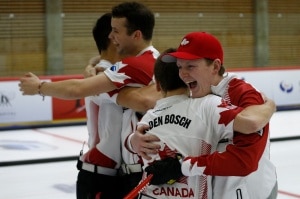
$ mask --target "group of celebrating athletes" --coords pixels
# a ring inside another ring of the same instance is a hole
[[[263,95],[249,84],[232,74],[225,72],[222,46],[215,36],[205,32],[191,32],[184,36],[177,49],[168,49],[161,54],[151,44],[155,21],[154,13],[143,4],[136,2],[124,2],[113,7],[110,13],[105,14],[99,18],[93,30],[93,34],[100,56],[92,61],[85,69],[85,79],[73,79],[56,82],[42,82],[36,75],[29,73],[20,78],[20,91],[25,95],[36,95],[51,96],[64,99],[77,99],[84,98],[87,112],[88,143],[89,149],[86,153],[80,154],[77,165],[78,171],[76,199],[116,199],[123,198],[150,174],[154,175],[149,185],[140,192],[137,198],[164,198],[267,199],[275,199],[277,195],[277,183],[276,170],[269,157],[269,121],[275,110],[275,103]]]

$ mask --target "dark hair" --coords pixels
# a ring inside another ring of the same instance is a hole
[[[162,61],[161,58],[164,54],[173,52],[177,52],[175,48],[170,48],[166,50],[157,58],[157,59],[154,66],[154,72],[155,80],[160,84],[161,88],[164,92],[171,91],[180,88],[187,88],[187,86],[182,80],[179,76],[179,70],[177,65],[176,62],[167,63]]]
[[[219,71],[218,70],[218,75],[221,76],[223,76],[225,72],[225,67],[222,65],[224,64],[222,64]],[[205,59],[205,60],[207,64],[207,65],[211,65],[214,61],[214,60],[206,58]]]
[[[127,20],[126,29],[127,27],[127,35],[131,35],[134,31],[139,30],[142,32],[144,40],[149,41],[152,39],[153,31],[155,23],[155,18],[153,12],[143,4],[136,2],[124,2],[112,8],[112,17],[115,18],[121,18],[125,17]]]
[[[111,24],[111,17],[112,17],[111,13],[107,13],[103,15],[97,20],[97,21],[92,31],[94,39],[96,43],[100,55],[102,50],[107,50],[110,41],[109,37],[108,37],[112,29]]]
[[[221,67],[218,73],[220,76],[223,76],[225,72],[225,68],[222,64]]]

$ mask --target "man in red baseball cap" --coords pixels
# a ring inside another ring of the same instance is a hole
[[[260,128],[247,135],[237,132],[234,133],[232,142],[218,144],[218,151],[223,153],[214,153],[209,156],[203,157],[191,157],[185,158],[181,167],[183,174],[187,176],[194,175],[190,169],[195,164],[200,168],[205,168],[203,174],[215,176],[214,193],[214,198],[236,198],[238,193],[242,198],[261,199],[272,199],[277,197],[277,183],[276,170],[269,157],[270,144],[269,135],[269,126],[268,121],[271,117],[265,117],[264,113],[260,113],[263,128]],[[255,105],[264,104],[266,100],[263,95],[250,85],[233,74],[225,73],[222,45],[216,37],[206,32],[191,32],[183,38],[176,52],[169,53],[162,56],[162,61],[167,62],[177,62],[179,69],[179,75],[184,82],[189,86],[192,98],[203,97],[208,90],[222,97],[227,103],[246,108],[256,108],[250,105]],[[221,176],[231,176],[229,177],[219,177]],[[234,176],[244,176],[242,177],[232,177]],[[271,101],[268,98],[267,103]]]
[[[213,192],[214,198],[222,198],[226,199],[237,198],[264,199],[276,199],[278,189],[277,184],[276,169],[270,160],[269,154],[270,154],[269,126],[268,122],[276,109],[274,102],[264,96],[251,85],[240,79],[236,75],[225,72],[222,46],[216,37],[206,32],[192,32],[183,37],[176,52],[168,53],[162,56],[161,60],[164,62],[177,62],[180,78],[189,86],[191,97],[196,98],[202,97],[208,93],[208,91],[213,93],[222,97],[225,102],[241,107],[259,121],[256,128],[245,126],[244,133],[234,132],[232,140],[222,141],[218,143],[218,151],[206,156],[186,157],[181,165],[182,173],[187,176],[199,175],[199,174],[216,176],[214,178]],[[141,129],[132,136],[131,143],[134,151],[146,158],[149,152],[153,153],[155,144],[149,142],[149,138],[141,138]]]

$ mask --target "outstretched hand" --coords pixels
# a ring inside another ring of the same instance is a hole
[[[34,74],[30,72],[29,72],[24,75],[24,76],[20,78],[20,83],[18,84],[19,88],[23,95],[33,95],[38,94],[39,88],[39,86],[41,82],[39,78]]]
[[[160,140],[157,136],[149,134],[144,134],[144,131],[148,129],[150,127],[144,126],[139,126],[133,135],[130,142],[133,149],[136,153],[142,157],[147,160],[151,160],[151,157],[147,154],[157,154],[158,150],[159,148],[160,150],[160,145],[154,142],[156,142],[160,141]]]

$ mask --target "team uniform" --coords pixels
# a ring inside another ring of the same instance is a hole
[[[233,142],[234,146],[231,144],[227,145],[226,150],[228,152],[220,153],[214,153],[213,155],[205,157],[202,160],[198,161],[199,166],[205,166],[204,174],[209,175],[214,175],[213,192],[213,198],[236,199],[272,199],[277,197],[277,182],[276,169],[270,160],[269,123],[259,132],[247,135],[236,132],[234,133]],[[237,78],[234,74],[229,73],[218,85],[212,87],[212,92],[221,96],[228,103],[244,108],[251,105],[259,104],[263,104],[264,102],[260,93],[249,84],[242,80]],[[257,170],[248,175],[247,167],[257,167]],[[225,149],[223,144],[219,144],[218,151],[224,151]],[[230,177],[221,177],[228,175]],[[233,177],[235,176],[244,176],[242,177]],[[250,159],[252,161],[244,161]]]
[[[147,85],[152,82],[154,64],[159,53],[153,46],[149,46],[140,52],[137,56],[125,58],[113,65],[110,69],[106,69],[104,72],[106,75],[119,89],[125,86],[137,87],[141,87]],[[125,149],[126,140],[129,134],[133,132],[139,119],[134,111],[130,109],[125,109],[123,113],[122,122],[121,141],[121,145],[122,159],[123,163],[121,166],[121,172],[124,176],[123,177],[124,182],[122,185],[124,188],[124,192],[126,193],[136,186],[141,178],[142,173],[141,158],[136,154],[132,153]],[[118,91],[116,90],[109,93],[111,97],[112,95],[116,103],[116,95],[113,95]]]
[[[120,145],[123,109],[115,103],[112,97],[107,93],[103,93],[96,96],[90,96],[85,98],[85,104],[87,116],[88,142],[89,150],[79,157],[78,168],[80,171],[78,175],[77,186],[77,194],[78,198],[86,198],[88,195],[93,198],[101,193],[101,198],[118,198],[122,197],[118,195],[121,191],[117,191],[118,186],[114,187],[118,181],[116,176],[121,163],[121,150]],[[102,60],[94,67],[110,68],[112,65],[108,60]]]
[[[215,199],[274,199],[277,195],[277,186],[276,171],[274,165],[270,162],[269,151],[269,126],[268,124],[259,131],[246,135],[235,131],[232,138],[226,144],[225,140],[221,140],[218,144],[217,151],[210,154],[199,156],[194,156],[191,154],[185,158],[181,165],[181,170],[184,175],[189,176],[214,176],[211,186],[213,187],[212,197]],[[223,51],[221,43],[214,36],[204,32],[191,32],[183,38],[176,52],[169,53],[161,59],[166,62],[179,62],[184,69],[189,67],[187,60],[209,59],[219,62],[221,72],[223,61]],[[260,92],[259,92],[249,84],[231,74],[225,74],[217,86],[211,86],[212,93],[221,96],[225,102],[243,108],[253,105],[257,105],[265,103]],[[186,69],[186,76],[192,76],[190,70]],[[213,77],[216,81],[221,77]],[[215,64],[208,63],[209,67]],[[199,90],[194,91],[200,94]]]
[[[185,95],[176,95],[158,100],[154,109],[148,111],[139,123],[139,125],[145,124],[150,126],[146,133],[154,134],[159,138],[161,147],[157,155],[153,155],[150,161],[143,159],[145,168],[155,160],[159,160],[180,153],[183,157],[190,156],[196,156],[210,154],[217,150],[217,145],[220,140],[229,139],[233,138],[233,123],[235,116],[243,109],[235,106],[229,106],[222,101],[220,97],[213,95],[209,95],[202,98],[192,99]],[[174,184],[152,185],[147,186],[140,196],[140,198],[168,198],[173,199],[178,198],[204,198],[202,199],[212,198],[212,177],[204,175],[194,175],[196,176],[182,177]]]

